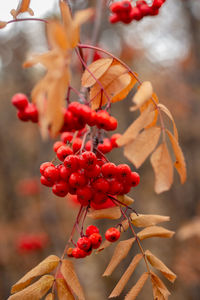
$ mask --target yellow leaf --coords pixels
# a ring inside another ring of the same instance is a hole
[[[131,222],[134,226],[139,227],[144,227],[153,226],[159,223],[169,221],[170,219],[170,217],[169,216],[153,215],[146,215],[142,214],[136,215],[135,213],[131,213],[130,218],[131,218]]]
[[[166,130],[166,131],[168,135],[174,152],[176,160],[174,164],[174,166],[178,172],[182,185],[186,180],[187,174],[185,161],[183,153],[177,140],[171,133],[169,130]]]
[[[60,260],[59,257],[58,257],[54,255],[50,255],[29,272],[15,284],[12,287],[11,292],[12,294],[17,292],[23,289],[28,285],[30,284],[33,279],[44,274],[49,273],[54,270],[57,266]]]
[[[38,300],[42,298],[48,291],[52,286],[54,281],[54,277],[51,275],[45,275],[42,277],[37,281],[24,289],[13,295],[8,298],[7,300]]]
[[[155,113],[156,112],[151,110],[153,110],[152,106],[149,106],[128,128],[122,136],[116,141],[119,147],[123,146],[129,143],[135,139],[141,130],[153,121]]]
[[[6,28],[7,22],[1,21],[0,21],[0,29],[4,28],[5,26]]]
[[[147,280],[149,275],[146,271],[145,273],[143,273],[137,282],[132,288],[126,296],[124,300],[134,300],[140,292],[142,288]]]
[[[96,79],[99,79],[107,70],[110,66],[112,64],[113,60],[112,58],[103,58],[95,61],[91,64],[88,66],[88,70],[85,70],[82,76],[82,86],[86,87],[90,87],[96,83]],[[92,72],[93,76],[91,74]],[[95,78],[94,80],[94,76]]]
[[[133,98],[133,102],[139,107],[145,103],[145,102],[151,98],[153,93],[153,89],[152,85],[149,81],[145,81],[139,86],[138,90],[134,96]]]
[[[158,142],[160,136],[161,130],[159,127],[152,127],[147,129],[146,129],[141,133],[131,142],[125,146],[124,150],[124,154],[126,158],[134,164],[137,169],[141,166],[148,156],[155,148]]]
[[[57,280],[56,278],[56,282],[58,298],[60,300],[75,300],[75,299],[69,288],[64,279],[60,278],[58,278]]]
[[[128,206],[132,205],[133,202],[134,204],[134,199],[133,199],[130,197],[126,195],[117,195],[116,198],[121,204],[124,204],[124,206],[128,205]]]
[[[141,240],[148,238],[156,237],[165,238],[171,238],[174,234],[174,232],[164,228],[160,226],[149,226],[144,229],[137,234],[138,238]]]
[[[113,290],[109,297],[110,298],[119,296],[123,290],[129,279],[137,266],[141,259],[142,259],[143,255],[140,253],[135,256],[129,265],[127,269]]]
[[[45,300],[54,300],[55,296],[54,298],[54,294],[50,293],[45,297]]]
[[[19,14],[21,13],[28,12],[32,17],[34,14],[33,10],[29,7],[30,3],[30,0],[20,0],[20,1],[16,10],[14,9],[13,8],[10,12],[14,19],[16,19]]]
[[[170,293],[164,284],[160,279],[155,273],[151,271],[150,274],[151,272],[150,276],[151,274],[151,280],[153,288],[154,295],[154,299],[157,299],[156,297],[157,296],[163,295],[163,299],[163,300],[167,300],[170,294]],[[162,299],[162,298],[157,298],[160,299]]]
[[[167,144],[163,143],[153,152],[150,159],[155,175],[155,191],[156,193],[160,193],[169,190],[173,182],[173,164],[166,145]]]
[[[158,108],[166,114],[171,120],[173,125],[174,135],[177,141],[178,141],[178,131],[174,120],[171,114],[171,113],[167,107],[162,104],[158,104]]]
[[[61,272],[67,284],[74,293],[75,293],[79,300],[85,300],[85,297],[81,286],[78,278],[75,272],[74,268],[73,263],[69,260],[64,259],[62,262],[61,268]]]
[[[89,211],[88,215],[87,216],[93,219],[119,219],[121,216],[121,212],[119,207],[117,205],[116,207],[112,207],[104,209],[97,210],[93,210]]]
[[[148,250],[144,252],[148,260],[151,265],[162,273],[169,281],[174,282],[176,278],[176,276],[165,264],[154,255]]]
[[[135,238],[132,238],[124,241],[120,241],[117,245],[114,252],[112,257],[103,275],[103,276],[107,276],[111,275],[114,270],[118,265],[128,254],[135,240]]]

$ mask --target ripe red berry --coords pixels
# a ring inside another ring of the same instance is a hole
[[[114,13],[118,13],[117,14],[121,12],[122,8],[122,6],[120,2],[116,2],[114,3],[110,6],[110,10]]]
[[[29,121],[29,117],[25,112],[24,110],[19,110],[17,113],[17,117],[22,121],[27,122],[25,121]]]
[[[138,173],[136,172],[131,172],[131,183],[133,187],[138,185],[140,181],[140,177]]]
[[[81,205],[85,206],[89,204],[89,200],[91,200],[93,193],[91,187],[87,186],[83,186],[85,187],[78,188],[76,194],[77,194],[77,198]]]
[[[132,7],[130,1],[125,0],[121,2],[122,11],[129,12],[130,12],[130,11]]]
[[[109,123],[109,119],[110,117],[107,111],[101,110],[97,112],[96,117],[97,115],[96,121],[97,123],[96,124],[98,128],[102,128],[102,129],[106,128],[107,124]]]
[[[119,181],[130,181],[131,175],[131,170],[129,166],[125,164],[121,164],[117,166],[117,177]]]
[[[89,236],[89,240],[91,241],[92,248],[95,249],[99,248],[101,244],[102,240],[102,236],[98,233],[94,233]]]
[[[54,166],[51,162],[45,162],[41,164],[40,167],[40,171],[41,175],[44,175],[44,171],[47,167],[51,166],[55,167]]]
[[[75,138],[72,146],[74,154],[75,153],[77,153],[80,149],[82,145],[82,139],[78,138]]]
[[[86,229],[86,235],[89,236],[93,234],[94,233],[99,233],[99,229],[97,227],[93,225],[89,225]]]
[[[65,158],[64,162],[64,166],[71,171],[71,173],[77,170],[78,170],[79,166],[79,160],[77,155],[69,155]]]
[[[63,165],[60,165],[58,168],[60,177],[61,179],[66,181],[66,179],[67,181],[69,177],[71,173],[72,172]]]
[[[118,14],[114,14],[110,16],[109,19],[110,23],[113,24],[114,24],[120,21],[120,16]]]
[[[92,244],[89,238],[87,237],[81,237],[83,238],[79,238],[77,242],[77,244],[78,248],[82,250],[87,251],[91,248]]]
[[[40,178],[40,180],[41,184],[46,186],[51,187],[53,186],[54,182],[50,181],[49,181],[42,175]]]
[[[67,194],[69,190],[68,184],[66,182],[61,180],[62,181],[60,181],[53,185],[52,190],[54,194],[60,197],[65,197]]]
[[[62,146],[58,148],[57,153],[56,153],[59,160],[64,161],[65,158],[69,155],[73,154],[73,153],[72,149],[68,146]]]
[[[85,105],[81,105],[80,109],[80,113],[81,117],[82,118],[84,122],[88,122],[90,120],[91,116],[91,108],[89,106]]]
[[[26,95],[21,93],[18,93],[14,95],[11,100],[12,103],[16,108],[20,110],[24,110],[28,104],[28,102],[29,104],[28,99]]]
[[[81,106],[82,105],[78,102],[71,102],[68,107],[68,111],[72,112],[74,114],[72,115],[79,116],[80,116]]]
[[[95,178],[99,176],[101,172],[101,169],[99,165],[98,164],[91,170],[87,170],[86,168],[84,173],[86,177],[87,176],[89,178]]]
[[[165,1],[161,0],[154,0],[152,4],[152,8],[157,10],[158,9],[162,6]]]
[[[71,255],[75,258],[83,258],[87,256],[87,253],[79,248],[77,247],[78,248],[74,248],[72,251]]]
[[[98,179],[94,181],[92,185],[95,191],[96,192],[100,193],[104,193],[108,192],[109,188],[109,184],[107,180],[103,178],[98,178]]]
[[[64,146],[65,144],[61,141],[57,141],[53,144],[53,148],[54,152],[58,152],[57,151],[60,146]]]
[[[96,125],[96,111],[91,110],[90,118],[87,120],[87,124],[90,126],[92,126]]]
[[[107,198],[107,195],[106,194],[101,192],[96,192],[98,193],[95,193],[93,198],[92,201],[93,202],[96,204],[101,204],[105,202],[106,202]]]
[[[107,138],[106,137],[103,141],[103,143],[99,143],[97,149],[104,154],[109,153],[112,149],[112,145],[109,139]]]
[[[138,7],[133,7],[130,13],[130,17],[133,21],[134,20],[138,21],[142,19],[142,15]]]
[[[37,123],[38,121],[38,112],[37,108],[34,104],[30,103],[27,103],[29,104],[25,107],[24,112],[32,122]]]
[[[69,179],[69,183],[71,187],[76,188],[83,187],[87,182],[85,176],[82,174],[80,174],[76,172],[75,172],[71,174]]]
[[[113,178],[109,180],[109,188],[108,193],[112,195],[116,195],[121,194],[122,190],[123,190],[123,186],[122,183],[121,183],[115,178]]]
[[[63,132],[61,135],[61,139],[63,142],[63,143],[67,144],[69,141],[70,143],[73,137],[73,134],[69,132]]]
[[[90,151],[87,151],[83,153],[82,156],[83,160],[82,161],[82,167],[87,170],[92,170],[95,166],[97,162],[97,158],[95,154],[94,153]]]
[[[120,231],[117,229],[113,227],[111,228],[110,228],[106,231],[105,236],[106,240],[110,241],[108,242],[113,242],[117,241],[120,237]]]
[[[104,177],[108,178],[112,178],[116,176],[117,172],[117,168],[115,164],[113,163],[105,163],[103,166],[102,164],[101,171]]]
[[[46,168],[45,168],[44,172],[44,176],[48,181],[53,182],[57,181],[59,178],[59,170],[54,166],[50,166]]]

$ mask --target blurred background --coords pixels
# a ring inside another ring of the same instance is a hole
[[[166,226],[177,233],[171,240],[153,239],[143,241],[144,248],[149,249],[169,266],[179,276],[173,286],[162,278],[171,292],[170,300],[198,300],[200,293],[200,156],[200,44],[200,0],[166,0],[158,16],[145,18],[139,22],[133,22],[129,25],[118,24],[112,25],[108,23],[109,9],[104,5],[98,37],[98,45],[124,60],[139,76],[142,81],[151,81],[161,103],[165,104],[172,112],[179,130],[180,142],[186,159],[188,171],[188,181],[182,186],[176,173],[172,190],[157,196],[154,191],[154,175],[148,159],[139,170],[142,182],[131,194],[135,200],[134,207],[139,213],[151,213],[171,216],[171,221]],[[23,123],[16,118],[16,111],[11,105],[10,99],[14,93],[21,92],[30,96],[31,89],[45,71],[39,67],[23,70],[22,64],[30,53],[40,53],[47,50],[44,23],[31,21],[10,24],[0,31],[0,140],[0,279],[0,299],[7,299],[11,285],[49,254],[61,255],[72,228],[79,206],[71,200],[54,196],[49,189],[41,186],[39,182],[39,167],[42,162],[51,160],[54,156],[52,148],[53,141],[42,141],[38,127],[32,123]],[[113,246],[98,254],[77,261],[77,271],[86,293],[86,300],[101,300],[106,299],[132,259],[132,254],[115,270],[111,278],[102,278],[101,276],[113,252]],[[122,133],[138,115],[127,110],[131,103],[131,94],[127,99],[114,105],[112,112],[119,121],[118,132]],[[34,11],[36,17],[49,17],[56,16],[58,12],[58,0],[40,1],[32,0],[30,6]],[[9,11],[17,6],[18,1],[0,2],[0,21],[10,20]],[[72,11],[97,5],[99,1],[71,0]],[[122,295],[115,299],[122,299],[144,270],[144,266],[142,262],[133,275]],[[81,65],[74,59],[72,65],[73,85],[79,88]],[[81,38],[82,42],[89,43],[92,35],[91,23],[83,27]],[[127,162],[123,157],[123,151],[115,148],[109,158],[117,163]],[[143,289],[138,299],[152,299],[150,282]],[[97,222],[102,234],[114,223],[109,221]],[[136,243],[132,250],[134,256],[138,251]],[[94,224],[94,220],[87,220],[87,224]],[[130,233],[125,233],[122,238],[128,238]]]

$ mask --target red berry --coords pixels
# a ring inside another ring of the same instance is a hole
[[[41,184],[46,186],[51,187],[53,186],[54,182],[49,181],[42,175],[40,178],[40,180]]]
[[[146,4],[140,6],[140,11],[143,16],[146,16],[150,14],[151,10],[151,8]]]
[[[82,163],[82,167],[87,170],[92,170],[95,166],[97,162],[97,158],[95,154],[94,153],[90,151],[87,151],[83,153],[82,156],[83,160]]]
[[[110,228],[106,231],[105,236],[106,240],[110,241],[108,242],[113,242],[117,241],[120,237],[120,233],[119,230],[113,227],[111,228]]]
[[[100,244],[101,246],[102,239],[101,235],[98,233],[94,233],[89,236],[89,240],[91,241],[92,248],[95,249],[99,248]]]
[[[74,248],[72,251],[71,255],[75,258],[83,258],[87,256],[87,253],[79,248]]]
[[[131,172],[131,183],[133,187],[138,185],[140,181],[140,177],[138,173],[136,172]]]
[[[85,150],[88,151],[92,150],[91,149],[92,144],[91,141],[87,141],[89,142],[86,142],[85,146]]]
[[[112,24],[116,23],[120,21],[120,16],[118,14],[114,14],[110,16],[109,19],[110,23]]]
[[[130,11],[132,7],[130,1],[125,0],[121,2],[121,4],[122,10],[126,12],[130,12]]]
[[[78,116],[80,116],[81,107],[82,105],[78,102],[74,102],[70,103],[68,107],[68,111],[69,111],[73,113],[73,115]]]
[[[71,187],[76,188],[82,187],[86,184],[86,180],[85,176],[76,172],[75,172],[71,174],[69,179],[69,183]]]
[[[105,202],[106,202],[107,198],[107,195],[106,194],[101,192],[96,192],[98,193],[95,193],[93,198],[92,201],[93,202],[96,204],[101,204]]]
[[[80,111],[81,117],[82,118],[84,122],[88,122],[90,120],[91,116],[91,108],[89,106],[85,105],[81,105]]]
[[[96,111],[91,110],[90,118],[87,120],[86,121],[89,126],[93,126],[96,125],[96,119],[97,115],[96,117]]]
[[[54,166],[51,162],[45,162],[41,164],[40,167],[40,171],[41,175],[44,175],[44,171],[47,167],[51,166],[55,167]]]
[[[60,197],[65,197],[67,194],[69,190],[68,184],[66,182],[61,180],[62,181],[60,181],[53,185],[52,190],[54,194]]]
[[[89,225],[86,229],[86,235],[89,236],[93,234],[94,233],[99,233],[99,229],[97,227],[93,225]]]
[[[161,0],[154,0],[152,4],[152,9],[158,10],[156,9],[158,9],[162,6],[165,1]]]
[[[97,116],[96,123],[98,128],[104,128],[102,129],[106,128],[109,123],[109,119],[110,117],[107,111],[101,110],[99,111],[98,111],[96,116]]]
[[[110,7],[110,9],[113,13],[117,13],[117,14],[121,12],[122,8],[122,6],[120,2],[115,2],[117,3],[113,3]]]
[[[138,7],[133,7],[130,13],[130,18],[133,20],[137,20],[138,21],[142,19],[142,15]]]
[[[85,187],[78,188],[76,194],[77,192],[77,198],[81,205],[85,206],[89,204],[89,200],[91,200],[93,193],[91,187],[87,186],[83,186]]]
[[[39,122],[38,121],[38,112],[37,108],[34,104],[30,103],[25,107],[24,113],[27,114],[27,115],[29,119],[30,120],[35,123]]]
[[[111,150],[112,152],[112,145],[109,139],[107,138],[106,137],[103,141],[103,143],[99,143],[97,149],[104,154],[109,153]]]
[[[67,181],[71,173],[69,169],[67,169],[64,165],[60,165],[58,169],[59,170],[59,174],[61,179],[66,181],[66,179]]]
[[[14,95],[11,100],[12,103],[16,108],[20,110],[24,110],[28,104],[28,102],[29,104],[28,99],[26,95],[21,93],[18,93]]]
[[[22,121],[26,121],[24,122],[29,121],[29,117],[25,112],[24,110],[19,110],[17,113],[17,117]]]
[[[77,242],[77,244],[78,248],[82,250],[87,251],[91,248],[92,244],[89,238],[87,237],[81,237],[83,238],[79,238]]]
[[[125,164],[121,164],[117,166],[117,177],[119,181],[130,181],[131,175],[131,170],[129,166]]]
[[[121,134],[117,133],[113,135],[112,136],[110,140],[111,143],[113,148],[116,147],[116,148],[119,147],[116,141],[121,137]]]
[[[50,166],[46,168],[45,168],[44,172],[44,176],[48,181],[53,182],[57,181],[59,178],[59,170],[54,166]]]
[[[106,193],[109,189],[109,184],[107,180],[103,178],[101,178],[97,179],[96,181],[94,181],[92,185],[95,190],[96,191],[100,193]]]
[[[67,144],[67,143],[72,141],[73,135],[72,133],[68,132],[63,132],[61,135],[61,139],[63,142],[63,143]]]
[[[96,165],[95,166],[92,170],[88,170],[86,169],[84,173],[88,178],[95,178],[99,176],[101,172],[101,169],[99,165],[98,164]]]
[[[66,108],[64,111],[64,125],[66,125],[70,130],[72,126],[70,125],[74,123],[73,122],[74,117],[71,111],[68,111]]]
[[[65,158],[64,162],[64,166],[71,171],[71,173],[75,171],[79,168],[79,160],[77,155],[69,155]]]
[[[114,179],[109,180],[109,188],[108,193],[112,195],[116,195],[121,193],[123,189],[123,187],[122,183],[120,183],[116,178],[112,178]]]
[[[57,152],[57,156],[59,160],[64,161],[65,158],[69,155],[73,154],[73,153],[72,149],[68,146],[62,146],[58,148]]]
[[[61,141],[57,141],[53,144],[53,148],[54,152],[58,152],[57,151],[60,146],[64,146],[65,144]]]
[[[77,153],[80,149],[82,145],[82,139],[78,138],[75,138],[72,146],[74,154],[75,153]]]
[[[112,178],[116,176],[117,172],[117,168],[115,164],[113,163],[105,163],[103,166],[102,164],[101,171],[104,177],[108,178]]]

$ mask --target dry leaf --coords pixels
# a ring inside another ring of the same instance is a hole
[[[64,279],[60,278],[57,278],[56,281],[57,290],[58,298],[60,300],[75,300],[75,299],[69,288]]]
[[[151,110],[153,109],[152,106],[149,106],[148,109],[147,109],[132,123],[121,137],[116,141],[119,147],[123,146],[129,143],[135,139],[141,130],[153,121],[155,112]]]
[[[164,300],[167,300],[170,294],[170,293],[164,284],[160,279],[155,273],[151,271],[150,274],[151,272],[151,280],[153,288],[154,295],[154,299],[156,299],[155,295],[156,296],[159,296],[160,294],[162,295]]]
[[[172,116],[170,111],[169,110],[166,106],[162,104],[158,104],[158,108],[160,108],[160,110],[164,112],[171,120],[173,125],[174,135],[177,141],[178,141],[178,131],[174,120]]]
[[[173,164],[166,145],[167,144],[163,143],[153,152],[150,159],[155,175],[155,186],[154,188],[156,193],[160,193],[169,190],[173,182]]]
[[[149,155],[155,148],[158,142],[160,136],[161,130],[159,127],[153,127],[146,129],[136,137],[137,138],[125,146],[124,150],[124,154],[126,158],[134,164],[136,168],[139,168],[143,163]]]
[[[147,81],[145,81],[139,86],[138,90],[134,96],[132,101],[136,104],[137,107],[139,107],[145,103],[148,100],[152,97],[153,92],[153,88],[151,82]]]
[[[32,17],[34,14],[33,10],[29,7],[30,3],[30,0],[20,0],[20,1],[16,10],[14,9],[13,8],[10,12],[14,19],[16,19],[19,14],[21,13],[28,12]]]
[[[113,290],[109,297],[110,298],[119,296],[123,290],[129,279],[137,266],[141,259],[142,259],[143,255],[140,253],[135,256],[129,265],[127,269],[120,279],[119,281]]]
[[[82,76],[82,86],[86,87],[90,87],[96,83],[96,79],[99,79],[107,70],[111,65],[113,61],[113,59],[111,58],[103,58],[95,61],[91,64],[88,66],[88,70],[85,70]],[[92,72],[93,76],[91,74]],[[90,71],[91,73],[88,72]]]
[[[182,241],[193,238],[193,237],[200,238],[200,217],[196,217],[191,220],[191,221],[184,225],[178,230],[177,235],[176,235],[178,239]]]
[[[142,214],[136,215],[135,213],[131,213],[130,218],[131,218],[131,222],[134,226],[139,227],[144,227],[153,226],[159,223],[169,221],[170,219],[170,217],[169,216],[153,215],[146,215]]]
[[[119,207],[117,205],[116,207],[112,207],[104,209],[97,210],[93,210],[89,211],[90,212],[86,215],[89,217],[93,219],[119,219],[121,216],[121,212]]]
[[[54,298],[54,294],[50,293],[45,297],[45,300],[54,300],[55,296]]]
[[[0,21],[0,29],[4,28],[4,26],[5,28],[8,23],[3,21]]]
[[[149,226],[144,229],[137,234],[138,238],[141,240],[148,238],[155,237],[167,238],[171,238],[174,234],[174,231],[171,231],[160,226]]]
[[[12,294],[18,292],[23,289],[30,284],[33,279],[44,274],[49,273],[54,270],[57,266],[60,260],[60,258],[54,255],[50,255],[29,272],[15,284],[12,287],[11,292]]]
[[[186,180],[187,174],[185,161],[183,153],[176,138],[173,136],[169,130],[166,130],[166,131],[168,135],[174,152],[176,160],[174,164],[174,166],[176,169],[180,177],[181,183],[183,184]]]
[[[144,252],[148,260],[151,265],[162,273],[169,281],[174,282],[176,278],[176,276],[165,264],[154,255],[148,250]]]
[[[140,292],[142,288],[147,280],[149,276],[150,275],[146,272],[144,273],[143,273],[137,282],[132,288],[126,296],[124,300],[134,300]]]
[[[61,272],[63,276],[66,281],[67,284],[74,293],[75,293],[79,300],[85,300],[85,297],[81,286],[78,278],[75,272],[74,266],[72,262],[69,260],[64,259],[62,262],[61,268]]]
[[[45,275],[42,277],[37,281],[31,285],[22,290],[15,294],[9,297],[7,300],[38,300],[42,298],[48,291],[52,286],[54,281],[54,276],[49,275]]]
[[[119,63],[115,61],[114,62],[107,70],[98,80],[93,86],[90,91],[90,99],[92,107],[92,109],[97,109],[101,106],[105,105],[108,101],[111,101],[112,103],[123,100],[127,95],[133,87],[137,81],[136,80],[134,76],[130,73],[128,71],[124,66]]]
[[[70,41],[64,26],[59,22],[57,21],[52,20],[48,22],[47,27],[47,35],[48,41],[51,47],[51,48],[55,49],[57,48],[62,51],[65,51],[71,49],[71,41]]]
[[[154,92],[152,96],[148,101],[147,101],[140,107],[140,111],[141,113],[145,111],[149,106],[153,106],[153,107],[155,111],[154,119],[153,120],[150,124],[145,127],[145,128],[149,128],[155,126],[157,122],[158,114],[157,104],[159,103],[159,100],[156,94]]]
[[[135,200],[130,197],[126,195],[117,195],[116,198],[120,203],[122,207],[124,203],[125,206],[129,205],[128,206],[132,205],[132,204],[134,201]]]
[[[115,249],[112,257],[103,275],[103,276],[107,276],[111,275],[114,270],[117,266],[128,254],[135,240],[135,238],[132,238],[124,241],[120,241],[117,245]]]

